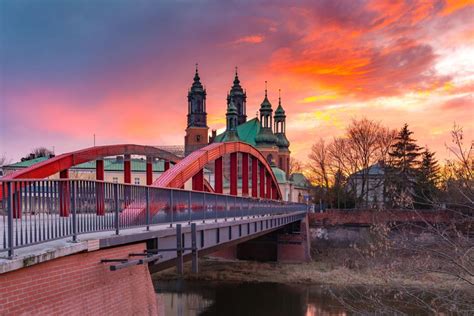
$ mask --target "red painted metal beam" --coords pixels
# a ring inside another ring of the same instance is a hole
[[[259,174],[260,172],[259,179],[260,192],[259,197],[261,198],[265,198],[265,169],[261,163],[259,163]]]
[[[164,163],[164,171],[168,171],[166,170],[170,169],[170,162],[169,160],[165,160]]]
[[[31,167],[19,170],[3,177],[2,180],[19,179],[42,179],[53,175],[61,171],[83,163],[100,159],[104,157],[114,156],[126,154],[131,154],[147,156],[164,159],[176,163],[182,159],[169,152],[156,147],[130,144],[119,144],[117,145],[97,146],[84,149],[69,153],[62,154],[31,166]],[[0,187],[0,200],[2,197],[2,191]]]
[[[192,177],[192,190],[197,191],[204,191],[204,173],[202,168],[199,172]]]
[[[252,157],[256,157],[264,169],[268,171],[272,182],[277,185],[277,199],[281,199],[281,193],[277,183],[277,181],[270,166],[260,151],[247,143],[241,142],[226,142],[224,143],[213,143],[207,146],[193,152],[160,176],[152,185],[159,187],[179,188],[180,187],[201,169],[205,168],[206,164],[226,155],[236,152],[237,153],[247,153]],[[265,183],[262,184],[265,188]]]
[[[153,158],[151,157],[147,157],[146,164],[146,185],[151,185],[153,182]]]
[[[266,171],[266,193],[265,197],[268,199],[272,198],[271,197],[272,184],[272,180],[268,171]]]
[[[60,199],[59,204],[60,202],[60,208],[59,213],[61,217],[65,217],[69,216],[70,210],[70,193],[69,182],[65,181],[64,182],[60,182],[60,190],[59,195]],[[60,171],[60,179],[68,179],[69,177],[69,171],[70,170],[67,169]]]
[[[223,159],[224,158],[220,157],[215,160],[215,192],[218,193],[223,193]]]
[[[104,191],[104,187],[103,183],[96,182],[96,201],[97,215],[105,215]],[[104,179],[104,162],[102,159],[96,161],[96,180],[101,181],[105,180]]]
[[[104,161],[101,159],[96,161],[96,180],[103,181],[104,179]]]
[[[258,161],[256,157],[252,157],[252,197],[257,198],[258,196]]]
[[[238,153],[234,152],[230,154],[230,195],[237,195],[237,183],[238,163],[237,154]]]
[[[242,159],[242,196],[248,196],[249,194],[249,160],[248,153],[242,153],[241,157]]]
[[[131,157],[129,154],[125,154],[127,155],[124,155],[124,183],[130,184],[131,182]]]
[[[271,199],[276,199],[277,197],[277,192],[275,184],[272,183],[271,194]]]

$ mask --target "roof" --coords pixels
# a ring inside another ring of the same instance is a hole
[[[260,123],[257,117],[252,119],[244,123],[237,126],[237,131],[239,138],[242,142],[245,142],[253,146],[257,146],[256,145],[255,139],[260,130]],[[225,134],[225,132],[223,132],[215,137],[215,142],[222,142]]]
[[[301,173],[293,173],[290,177],[290,179],[293,183],[295,187],[306,188],[308,188],[312,186],[309,180]]]
[[[385,174],[384,168],[380,163],[376,163],[355,173],[351,175],[351,177],[358,176],[362,176],[367,173],[370,176],[381,176]],[[368,169],[368,173],[367,171]]]
[[[278,183],[285,183],[289,182],[287,180],[285,171],[276,167],[272,167],[273,172],[276,178]]]
[[[124,167],[123,160],[114,158],[104,158],[104,171],[123,171]],[[23,161],[3,166],[3,168],[8,169],[21,169],[29,167],[37,163],[47,160],[49,158],[43,157]],[[146,172],[146,160],[135,158],[131,158],[131,168],[132,172]],[[96,161],[91,161],[72,167],[71,170],[95,170],[96,166]],[[164,172],[164,160],[156,160],[153,164],[153,172]]]

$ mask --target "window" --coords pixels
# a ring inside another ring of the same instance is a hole
[[[118,178],[117,177],[113,177],[112,182],[114,183],[118,183]]]
[[[140,178],[134,178],[134,183],[135,185],[139,185],[140,183]]]
[[[201,135],[196,135],[196,141],[199,142],[201,141]]]

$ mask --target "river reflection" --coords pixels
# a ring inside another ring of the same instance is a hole
[[[346,315],[345,309],[322,287],[314,285],[290,285],[271,283],[217,283],[201,281],[154,281],[161,313],[167,316],[174,315],[190,316],[195,315],[267,315],[271,316],[286,315]]]

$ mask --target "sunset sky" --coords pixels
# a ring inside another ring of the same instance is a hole
[[[112,0],[76,1],[44,1],[2,0],[0,6],[0,152],[14,162],[37,146],[53,147],[60,153],[92,146],[95,132],[98,144],[127,143],[158,145],[183,145],[187,106],[187,91],[192,82],[195,63],[199,63],[201,79],[207,90],[208,125],[212,129],[222,129],[225,124],[226,95],[232,84],[234,67],[238,66],[241,83],[248,95],[247,116],[253,118],[263,98],[264,81],[268,80],[269,97],[275,110],[278,97],[278,89],[282,89],[282,102],[287,114],[287,131],[292,153],[300,160],[305,160],[312,143],[320,137],[327,139],[341,135],[352,118],[368,117],[398,130],[407,121],[420,145],[436,151],[440,160],[448,156],[444,144],[450,141],[450,130],[454,122],[462,126],[468,139],[474,137],[474,0],[418,1],[336,1],[131,1]]]

